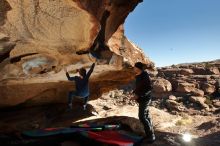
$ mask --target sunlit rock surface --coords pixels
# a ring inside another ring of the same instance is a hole
[[[136,6],[141,0],[92,0],[68,0],[62,1],[56,0],[52,1],[48,0],[29,0],[31,1],[21,0],[17,1],[11,0],[1,0],[0,3],[0,89],[0,107],[5,107],[23,104],[28,105],[40,105],[42,104],[66,102],[66,98],[68,91],[74,89],[74,84],[67,82],[63,68],[67,67],[71,75],[75,75],[77,68],[84,67],[88,69],[97,57],[98,61],[90,82],[91,94],[91,98],[97,98],[104,92],[131,81],[133,77],[131,66],[137,61],[143,62],[153,69],[154,65],[144,54],[143,51],[127,39],[124,35],[123,23],[128,15]]]

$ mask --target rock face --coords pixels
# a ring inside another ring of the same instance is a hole
[[[153,88],[155,92],[168,92],[172,90],[172,86],[170,82],[168,80],[162,79],[157,79],[157,80],[153,82]]]
[[[194,102],[199,104],[204,108],[208,109],[209,107],[206,103],[205,105],[206,98],[197,96],[192,96],[188,99],[192,102]]]
[[[28,1],[22,0],[17,1],[11,0],[1,0],[0,3],[0,92],[0,107],[4,107],[18,105],[26,103],[40,104],[45,103],[49,103],[66,102],[66,96],[69,89],[73,90],[73,85],[67,82],[64,72],[62,70],[64,66],[75,76],[76,69],[82,67],[88,68],[95,59],[93,57],[98,58],[98,62],[91,80],[91,98],[95,98],[99,97],[101,93],[105,92],[120,85],[128,82],[133,78],[133,74],[129,66],[133,65],[136,61],[140,61],[153,68],[153,64],[149,59],[144,56],[143,51],[127,39],[124,35],[123,23],[128,15],[137,5],[142,0],[91,0],[67,0],[63,1],[55,0],[32,0]]]
[[[3,49],[1,49],[1,54],[3,57],[2,61],[2,66],[8,66],[7,62],[19,64],[19,66],[25,74],[30,74],[53,70],[60,71],[62,65],[72,64],[76,62],[83,64],[88,61],[88,55],[81,55],[91,52],[97,56],[105,58],[109,61],[112,57],[114,53],[119,54],[117,48],[111,49],[112,47],[108,45],[108,41],[117,30],[119,26],[123,23],[130,11],[132,11],[139,2],[138,0],[123,1],[123,0],[116,1],[98,0],[94,1],[82,0],[73,1],[69,0],[65,1],[57,1],[59,0],[51,1],[47,0],[43,1],[39,0],[14,2],[13,0],[2,0],[1,9],[0,11],[4,13],[4,17],[1,21],[0,31]],[[119,34],[120,40],[124,37],[123,33]],[[144,58],[143,54],[141,59]]]
[[[215,86],[207,83],[206,83],[202,85],[202,88],[204,91],[205,92],[208,94],[211,94],[215,92],[216,88]]]
[[[149,68],[153,68],[154,66],[153,62],[149,61],[151,60],[145,56],[143,51],[137,46],[126,38],[126,36],[124,36],[124,29],[122,24],[109,40],[108,43],[109,48],[110,46],[110,50],[120,56],[122,56],[124,57],[123,60],[125,63],[133,65],[138,61],[142,61],[146,63],[146,66],[147,64]]]
[[[189,93],[190,92],[194,90],[195,86],[195,84],[185,82],[183,83],[179,83],[177,88],[177,92]]]
[[[165,101],[167,102],[165,103],[167,108],[172,111],[172,110],[177,111],[183,111],[184,109],[184,107],[179,103],[174,100],[169,99]]]
[[[217,61],[206,62],[187,64],[174,65],[169,67],[158,68],[158,72],[157,76],[153,77],[153,82],[154,80],[153,87],[154,91],[153,96],[159,98],[166,98],[165,106],[169,109],[175,109],[179,112],[182,104],[184,104],[188,107],[199,104],[201,108],[208,110],[212,107],[214,112],[216,110],[213,106],[217,107],[220,95],[220,89],[219,91],[220,83],[220,72],[219,74],[220,60],[215,60]],[[163,81],[165,81],[170,83],[172,87],[170,90],[166,90],[165,85]],[[181,97],[179,101],[177,97]]]
[[[197,96],[204,96],[204,91],[196,88],[190,92],[192,93],[190,94]]]

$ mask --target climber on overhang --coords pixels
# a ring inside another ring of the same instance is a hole
[[[151,102],[151,93],[152,87],[150,78],[147,72],[145,71],[144,70],[144,66],[141,62],[137,62],[134,67],[134,71],[136,75],[136,87],[134,91],[133,92],[134,96],[131,97],[132,100],[136,100],[139,104],[139,119],[142,124],[143,124],[146,136],[143,140],[145,142],[149,143],[153,143],[155,140],[155,136],[151,119],[149,113],[149,106]]]
[[[79,74],[79,76],[70,77],[68,72],[66,68],[64,68],[64,69],[66,73],[66,75],[69,81],[74,81],[76,86],[76,90],[74,91],[70,91],[68,95],[68,106],[71,111],[72,107],[72,101],[74,97],[80,97],[84,99],[83,109],[86,110],[87,103],[89,96],[90,92],[89,91],[89,79],[94,69],[95,65],[95,63],[94,62],[87,73],[85,68],[81,68],[78,70]]]

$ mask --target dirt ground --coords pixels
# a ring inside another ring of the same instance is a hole
[[[43,128],[48,127],[62,127],[69,126],[76,123],[92,121],[98,123],[103,122],[103,123],[112,121],[122,123],[127,125],[131,128],[133,132],[139,135],[144,135],[144,131],[142,126],[138,119],[138,106],[135,102],[131,101],[127,97],[121,96],[123,97],[118,96],[117,98],[113,97],[108,93],[106,93],[100,98],[89,102],[88,106],[86,111],[83,111],[82,105],[80,100],[74,101],[74,108],[70,111],[66,111],[67,107],[65,104],[53,105],[41,107],[36,107],[22,108],[7,110],[1,110],[0,115],[0,133],[1,137],[7,134],[11,134],[15,135],[22,131],[26,130]],[[150,111],[156,135],[157,141],[151,146],[165,146],[172,145],[179,146],[183,145],[192,146],[220,146],[220,118],[219,114],[215,114],[207,116],[199,115],[191,115],[187,113],[179,113],[178,115],[174,115],[164,110],[150,106]],[[189,132],[192,136],[192,141],[187,143],[182,140],[182,135]],[[71,142],[66,142],[65,145],[71,145]],[[147,144],[141,144],[144,146]]]

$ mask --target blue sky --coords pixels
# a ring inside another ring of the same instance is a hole
[[[125,33],[129,40],[133,41],[135,43],[144,50],[145,54],[151,58],[156,64],[156,66],[163,66],[181,63],[207,61],[216,59],[220,59],[220,0],[144,0],[144,2],[140,3],[132,13],[127,17],[125,25]]]

